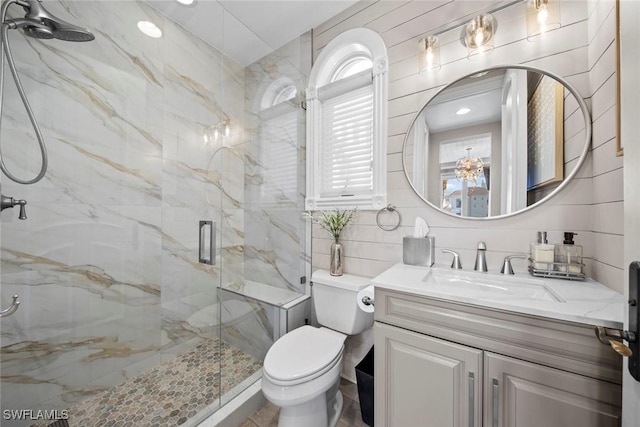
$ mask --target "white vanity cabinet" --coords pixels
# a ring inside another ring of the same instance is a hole
[[[375,353],[375,423],[377,427],[574,427],[607,427],[620,425],[621,390],[621,361],[619,356],[596,339],[592,326],[543,318],[376,288],[376,321],[374,327]]]
[[[482,379],[483,351],[381,323],[376,323],[374,329],[375,339],[375,411],[375,424],[385,426],[480,426],[482,410]],[[381,374],[379,367],[380,363],[384,366]]]

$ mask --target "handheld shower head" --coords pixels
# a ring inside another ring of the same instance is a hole
[[[94,40],[95,36],[87,30],[69,23],[53,15],[44,8],[40,0],[24,0],[28,7],[24,7],[27,12],[25,19],[33,25],[24,25],[23,29],[26,35],[38,38],[54,38],[66,41],[81,42]],[[49,28],[51,37],[46,36],[47,31],[43,27]]]

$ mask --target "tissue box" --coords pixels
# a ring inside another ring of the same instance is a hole
[[[403,263],[409,265],[433,266],[435,260],[435,238],[431,236],[421,237],[405,236],[403,239]]]

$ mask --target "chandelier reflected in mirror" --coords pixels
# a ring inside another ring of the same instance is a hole
[[[454,173],[457,179],[462,182],[466,182],[470,181],[477,185],[477,179],[484,173],[484,165],[482,161],[479,157],[471,157],[471,152],[472,148],[467,148],[467,156],[457,160]]]

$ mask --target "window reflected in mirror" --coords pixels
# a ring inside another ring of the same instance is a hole
[[[491,134],[481,134],[458,140],[444,140],[431,146],[439,150],[440,170],[440,177],[442,184],[441,198],[442,202],[441,206],[443,210],[455,215],[473,217],[489,217],[490,190],[491,150]]]
[[[406,175],[417,194],[430,204],[448,214],[471,218],[488,218],[516,213],[526,209],[547,198],[573,176],[586,155],[591,132],[589,115],[584,102],[568,84],[560,78],[531,67],[515,66],[507,68],[496,68],[475,73],[450,84],[433,97],[418,113],[407,132],[403,149],[403,163]]]

